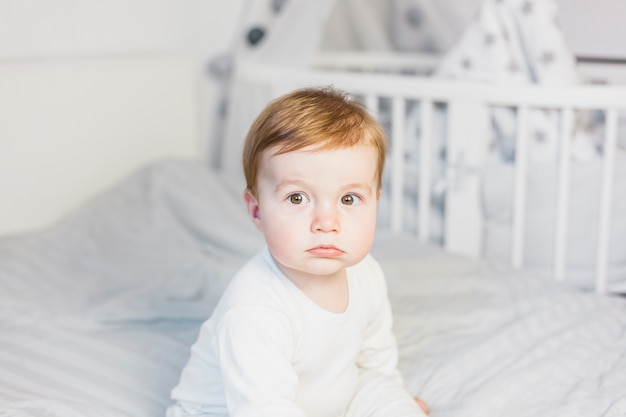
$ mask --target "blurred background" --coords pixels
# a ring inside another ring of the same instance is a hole
[[[112,0],[108,1],[88,0],[0,0],[0,59],[4,60],[70,56],[180,51],[194,55],[204,73],[221,56],[228,55],[244,38],[252,25],[262,27],[272,24],[266,0],[183,0]],[[338,0],[333,2],[321,34],[319,48],[327,50],[392,50],[435,52],[444,52],[451,47],[461,32],[480,7],[481,0]],[[558,0],[558,20],[570,49],[576,56],[605,60],[626,60],[626,24],[626,2],[619,0]],[[201,96],[205,115],[215,114],[216,96],[221,80],[208,76],[202,78]],[[209,135],[209,118],[201,120],[201,135]],[[275,0],[269,3],[278,8],[286,1]],[[303,22],[311,17],[302,15]]]

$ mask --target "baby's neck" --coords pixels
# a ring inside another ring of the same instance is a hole
[[[347,309],[349,301],[349,289],[346,271],[344,269],[331,276],[309,277],[301,279],[288,277],[300,290],[304,294],[316,304],[327,311],[335,313],[343,313]]]

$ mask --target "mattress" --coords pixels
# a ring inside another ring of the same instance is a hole
[[[163,415],[201,324],[209,315],[233,272],[263,245],[261,237],[247,217],[238,184],[194,161],[170,160],[147,166],[91,201],[54,226],[32,234],[0,239],[0,416],[130,416],[135,417]],[[416,239],[379,230],[373,251],[387,275],[400,354],[400,367],[408,389],[428,402],[432,416],[626,416],[626,299],[616,296],[603,296],[577,290],[494,263],[445,254],[439,247],[417,243]]]

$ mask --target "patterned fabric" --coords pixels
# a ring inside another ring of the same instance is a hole
[[[446,55],[437,72],[442,77],[476,81],[518,83],[557,84],[575,84],[580,82],[581,78],[578,72],[574,56],[568,49],[556,20],[557,6],[553,0],[487,0],[483,4],[473,22],[467,27],[457,45]]]
[[[568,48],[556,20],[557,6],[554,0],[486,0],[473,21],[465,30],[457,44],[443,59],[435,75],[442,78],[490,83],[515,84],[567,85],[581,84],[582,78],[577,67],[575,58]],[[559,140],[560,112],[556,110],[534,109],[529,112],[530,133],[529,156],[531,162],[550,162],[555,160],[558,154]],[[500,158],[510,162],[515,156],[515,139],[516,117],[515,112],[507,108],[494,108],[492,114],[494,125],[493,146]],[[595,113],[579,112],[573,126],[574,134],[571,145],[573,156],[578,159],[588,159],[596,155],[595,145],[598,141],[593,136],[594,125],[601,122]]]

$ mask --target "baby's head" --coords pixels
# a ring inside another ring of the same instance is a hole
[[[277,155],[308,148],[318,150],[327,150],[351,147],[357,145],[371,145],[376,149],[378,157],[377,164],[378,192],[380,190],[387,146],[386,136],[380,124],[371,116],[363,105],[350,99],[346,93],[332,88],[306,88],[291,92],[271,102],[260,114],[252,125],[245,142],[242,159],[247,189],[255,195],[257,191],[257,180],[264,151],[272,149],[273,154]]]

